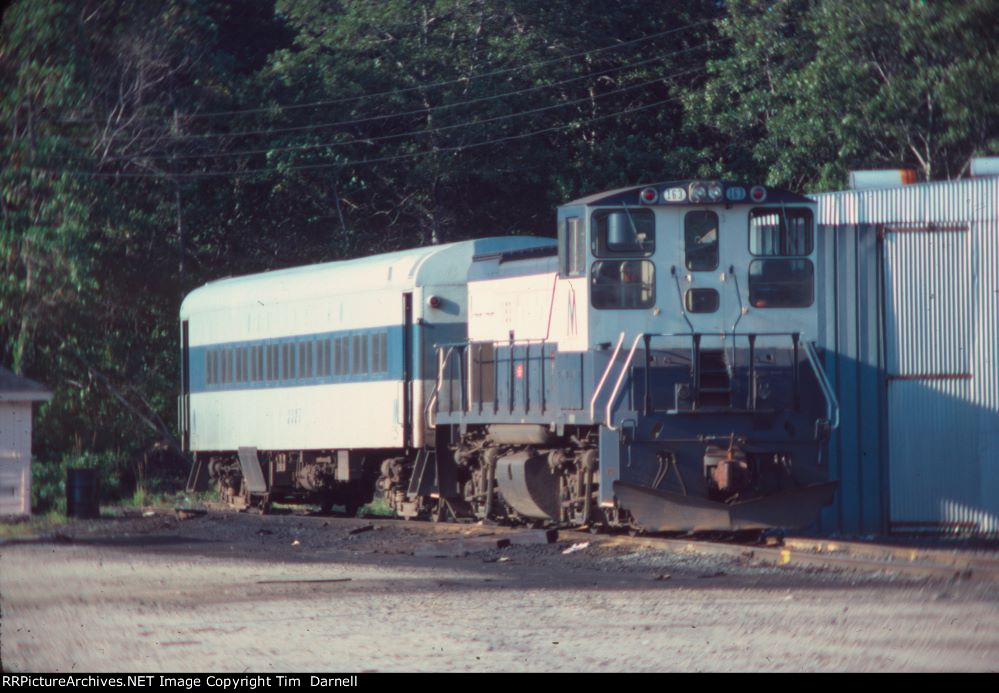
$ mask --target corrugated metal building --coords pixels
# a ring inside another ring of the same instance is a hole
[[[816,195],[825,242],[822,251],[834,269],[825,286],[823,342],[830,376],[837,389],[843,420],[831,443],[831,473],[842,481],[836,504],[823,515],[823,530],[856,533],[942,529],[995,534],[999,529],[999,176]]]

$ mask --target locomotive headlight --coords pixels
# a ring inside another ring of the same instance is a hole
[[[766,190],[764,186],[757,185],[752,187],[749,192],[751,200],[755,202],[761,202],[765,200],[767,195]]]
[[[640,198],[643,203],[648,204],[654,204],[658,199],[658,192],[655,188],[649,187],[642,190],[640,194]]]
[[[722,198],[722,186],[718,182],[714,182],[708,185],[707,192],[708,196],[711,201],[715,202],[719,202]]]
[[[438,296],[432,295],[427,298],[427,305],[431,308],[439,308],[442,304],[442,299]]]
[[[688,196],[690,201],[694,203],[700,203],[707,197],[707,191],[705,185],[700,182],[690,183]]]
[[[740,186],[732,186],[725,191],[726,199],[733,202],[741,201],[745,199],[746,195],[746,189]]]

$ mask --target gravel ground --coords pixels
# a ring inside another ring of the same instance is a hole
[[[49,536],[0,544],[0,655],[4,672],[140,671],[225,672],[309,671],[993,671],[999,668],[999,587],[990,584],[917,580],[881,575],[758,565],[747,557],[677,554],[573,532],[550,544],[529,544],[538,534],[480,527],[291,515],[257,516],[213,511],[203,517],[180,522],[170,515],[74,523]],[[590,545],[569,555],[562,551],[584,541]],[[513,545],[497,549],[498,539],[512,539]]]

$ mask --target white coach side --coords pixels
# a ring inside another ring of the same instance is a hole
[[[426,429],[423,419],[425,400],[437,376],[433,345],[464,340],[467,332],[466,301],[467,272],[475,255],[554,244],[553,240],[527,237],[506,237],[474,240],[214,281],[188,294],[181,307],[184,380],[180,412],[186,447],[192,451],[232,451],[242,446],[266,450],[379,449],[423,446]],[[407,440],[406,422],[413,428]]]

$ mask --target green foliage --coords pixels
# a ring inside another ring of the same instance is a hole
[[[35,460],[32,465],[32,513],[39,514],[54,512],[65,515],[66,511],[66,488],[67,470],[76,468],[98,470],[100,499],[102,504],[119,502],[128,491],[129,482],[128,473],[128,465],[117,454],[106,452],[102,453],[82,452],[65,454],[56,461]]]
[[[849,169],[913,167],[926,179],[956,177],[966,172],[970,158],[999,150],[999,106],[994,97],[999,88],[999,6],[992,0],[968,0],[950,3],[885,0],[798,0],[782,2],[738,0],[728,3],[730,16],[718,24],[722,35],[732,38],[732,53],[710,63],[712,76],[703,90],[690,92],[686,97],[691,125],[715,136],[707,151],[717,172],[759,179],[797,189],[833,189],[844,186]]]
[[[359,508],[357,516],[362,518],[367,517],[372,517],[376,518],[383,517],[396,517],[395,511],[390,508],[384,498],[377,496],[371,502]]]

